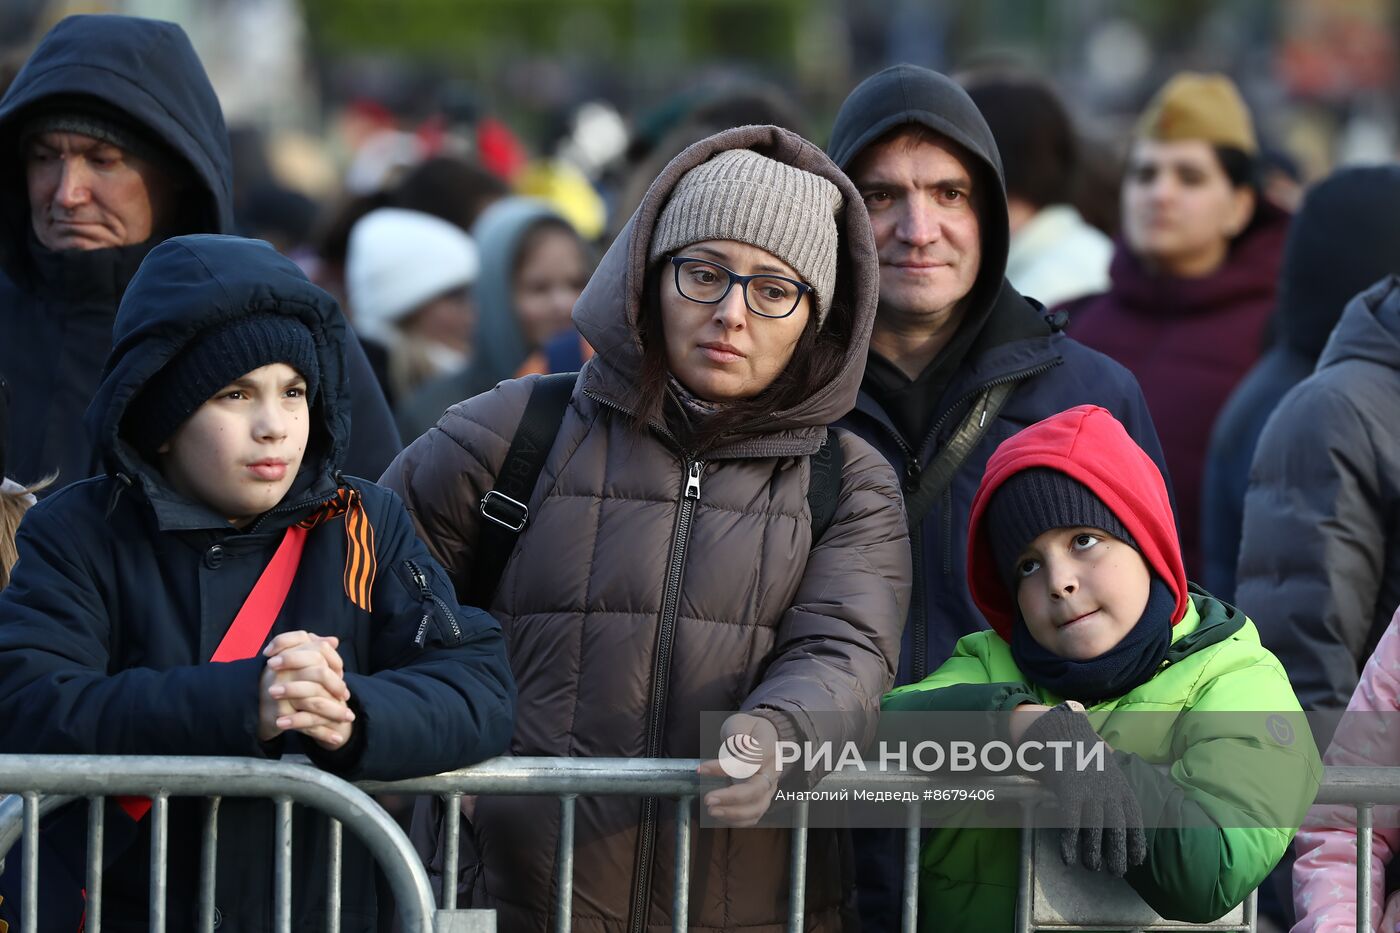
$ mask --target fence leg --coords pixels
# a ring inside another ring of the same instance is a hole
[[[1356,896],[1358,924],[1358,930],[1372,930],[1371,903],[1370,865],[1373,825],[1373,812],[1371,804],[1357,804],[1357,851]]]
[[[903,889],[903,901],[901,919],[901,933],[916,933],[917,918],[919,865],[919,852],[921,836],[920,818],[921,814],[921,806],[917,801],[908,805],[906,816]]]
[[[1016,904],[1016,930],[1020,933],[1032,933],[1032,908],[1034,896],[1034,873],[1033,862],[1035,825],[1033,813],[1030,804],[1022,804],[1022,822],[1020,844],[1021,850],[1018,868],[1018,894]]]
[[[329,858],[327,887],[327,933],[339,933],[341,913],[343,857],[342,824],[337,820],[331,819],[328,828],[328,850]]]
[[[199,929],[204,933],[211,933],[215,929],[217,852],[218,832],[218,813],[221,801],[220,797],[211,797],[206,802],[202,839],[202,851],[199,902]]]
[[[457,882],[459,866],[461,803],[462,794],[452,793],[445,798],[446,809],[444,819],[444,829],[446,837],[446,849],[442,883],[441,908],[447,910],[455,910],[457,905]]]
[[[291,933],[291,899],[292,889],[291,866],[292,844],[292,800],[287,797],[278,797],[275,801],[275,880],[274,929],[281,933]]]
[[[574,839],[576,795],[569,794],[560,798],[561,818],[556,878],[557,897],[554,930],[558,933],[569,933],[571,928],[572,892],[574,861]]]
[[[804,800],[797,802],[793,808],[794,824],[791,835],[790,879],[788,933],[803,933],[805,909],[805,898],[807,855],[808,821],[808,802]]]
[[[168,851],[169,795],[161,792],[152,798],[151,821],[150,904],[150,928],[153,933],[164,933],[166,925]]]
[[[100,797],[89,798],[88,829],[88,857],[86,883],[85,929],[90,933],[100,933],[101,927],[104,832],[104,812],[105,799]]]
[[[22,879],[23,915],[21,919],[22,933],[38,933],[38,911],[39,807],[38,794],[25,792],[22,796],[23,806],[23,860]]]
[[[688,930],[689,890],[690,875],[689,870],[690,838],[691,837],[693,796],[678,798],[677,805],[675,847],[675,891],[673,907],[673,930],[677,933],[684,933]]]

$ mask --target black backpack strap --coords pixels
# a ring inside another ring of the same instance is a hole
[[[820,449],[810,457],[810,474],[808,500],[811,517],[812,534],[811,539],[814,547],[830,526],[835,516],[841,489],[844,458],[839,439],[833,429],[828,428],[825,439]]]
[[[906,499],[906,509],[909,528],[914,530],[950,484],[956,472],[989,429],[1004,405],[1019,384],[1019,379],[989,387],[976,398],[957,429],[926,470],[921,473],[918,486]]]
[[[481,498],[480,511],[485,520],[481,523],[470,587],[467,600],[470,605],[486,608],[490,606],[505,566],[529,518],[528,504],[545,461],[560,427],[577,379],[578,373],[559,373],[543,376],[536,381],[493,488]]]

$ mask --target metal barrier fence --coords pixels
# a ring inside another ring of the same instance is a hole
[[[101,867],[102,798],[116,794],[152,797],[151,930],[163,933],[169,797],[207,797],[199,905],[199,930],[212,932],[218,805],[220,797],[266,797],[277,805],[275,924],[278,931],[291,929],[291,805],[299,802],[331,817],[328,893],[331,905],[339,905],[341,825],[359,837],[383,869],[396,900],[404,930],[419,933],[468,928],[467,912],[456,910],[456,879],[461,851],[457,815],[463,795],[557,796],[561,810],[554,931],[570,931],[574,858],[574,806],[578,796],[651,796],[677,799],[674,929],[688,929],[690,853],[696,798],[724,782],[695,774],[696,760],[498,758],[467,769],[398,782],[363,782],[357,787],[308,765],[239,758],[144,758],[113,756],[0,756],[0,793],[16,793],[20,802],[0,801],[0,861],[22,834],[25,856],[22,884],[25,904],[36,904],[38,827],[41,814],[76,797],[89,800],[88,930],[100,933]],[[1016,914],[1017,933],[1039,930],[1254,930],[1253,895],[1239,911],[1213,924],[1191,924],[1144,916],[1144,906],[1123,882],[1086,872],[1045,872],[1057,859],[1041,857],[1034,833],[1024,831]],[[1316,803],[1354,806],[1357,811],[1357,880],[1358,929],[1371,928],[1369,868],[1373,806],[1400,805],[1400,768],[1329,767]],[[436,911],[427,875],[403,832],[366,794],[431,794],[443,797],[446,806],[443,902]],[[917,791],[951,786],[930,776],[873,769],[867,772],[829,774],[816,788],[822,791]],[[806,884],[807,803],[794,803],[790,864],[788,931],[801,932]],[[916,930],[921,803],[906,804],[902,932]],[[1114,923],[1097,915],[1092,925],[1077,923],[1051,902],[1065,903],[1064,889],[1044,897],[1047,877],[1056,886],[1085,884],[1079,903],[1093,903],[1098,915],[1123,907],[1129,910]],[[1027,818],[1044,793],[1031,778],[1003,777],[979,780],[979,787],[996,787],[998,800],[1019,801]],[[38,930],[38,917],[27,909],[21,933]],[[337,931],[339,918],[333,906],[326,929]]]
[[[23,851],[21,933],[37,933],[39,927],[38,896],[39,822],[44,799],[57,794],[89,800],[86,882],[86,931],[101,933],[104,817],[104,798],[118,795],[151,797],[150,931],[165,933],[167,884],[169,797],[207,797],[203,829],[197,930],[211,933],[215,926],[214,894],[219,804],[222,797],[269,797],[275,804],[274,891],[273,915],[275,928],[283,933],[291,931],[292,804],[297,802],[330,816],[327,930],[339,930],[341,825],[359,837],[382,868],[393,894],[406,933],[434,933],[434,901],[426,873],[399,826],[364,791],[312,766],[243,758],[0,755],[0,793],[19,795]]]

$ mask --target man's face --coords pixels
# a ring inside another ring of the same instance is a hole
[[[149,239],[154,231],[161,188],[153,165],[105,141],[73,132],[49,132],[34,136],[28,143],[25,155],[27,185],[33,231],[41,244],[51,250],[93,250],[135,244]]]
[[[880,261],[880,308],[937,324],[947,319],[974,285],[980,266],[980,226],[977,211],[979,192],[975,190],[973,174],[954,143],[901,133],[866,148],[852,165],[851,176],[869,211]]]

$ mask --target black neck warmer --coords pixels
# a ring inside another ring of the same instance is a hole
[[[1100,656],[1085,660],[1074,660],[1054,654],[1034,640],[1018,610],[1012,634],[1011,649],[1013,659],[1031,683],[1047,689],[1064,698],[1077,700],[1088,705],[1125,694],[1150,679],[1164,660],[1172,639],[1172,614],[1177,601],[1164,581],[1154,574],[1147,604],[1140,619],[1116,646]]]
[[[110,304],[114,313],[129,283],[147,254],[161,241],[156,237],[131,245],[91,250],[73,250],[53,251],[41,245],[31,230],[28,235],[28,249],[38,288],[50,296],[67,302]]]

